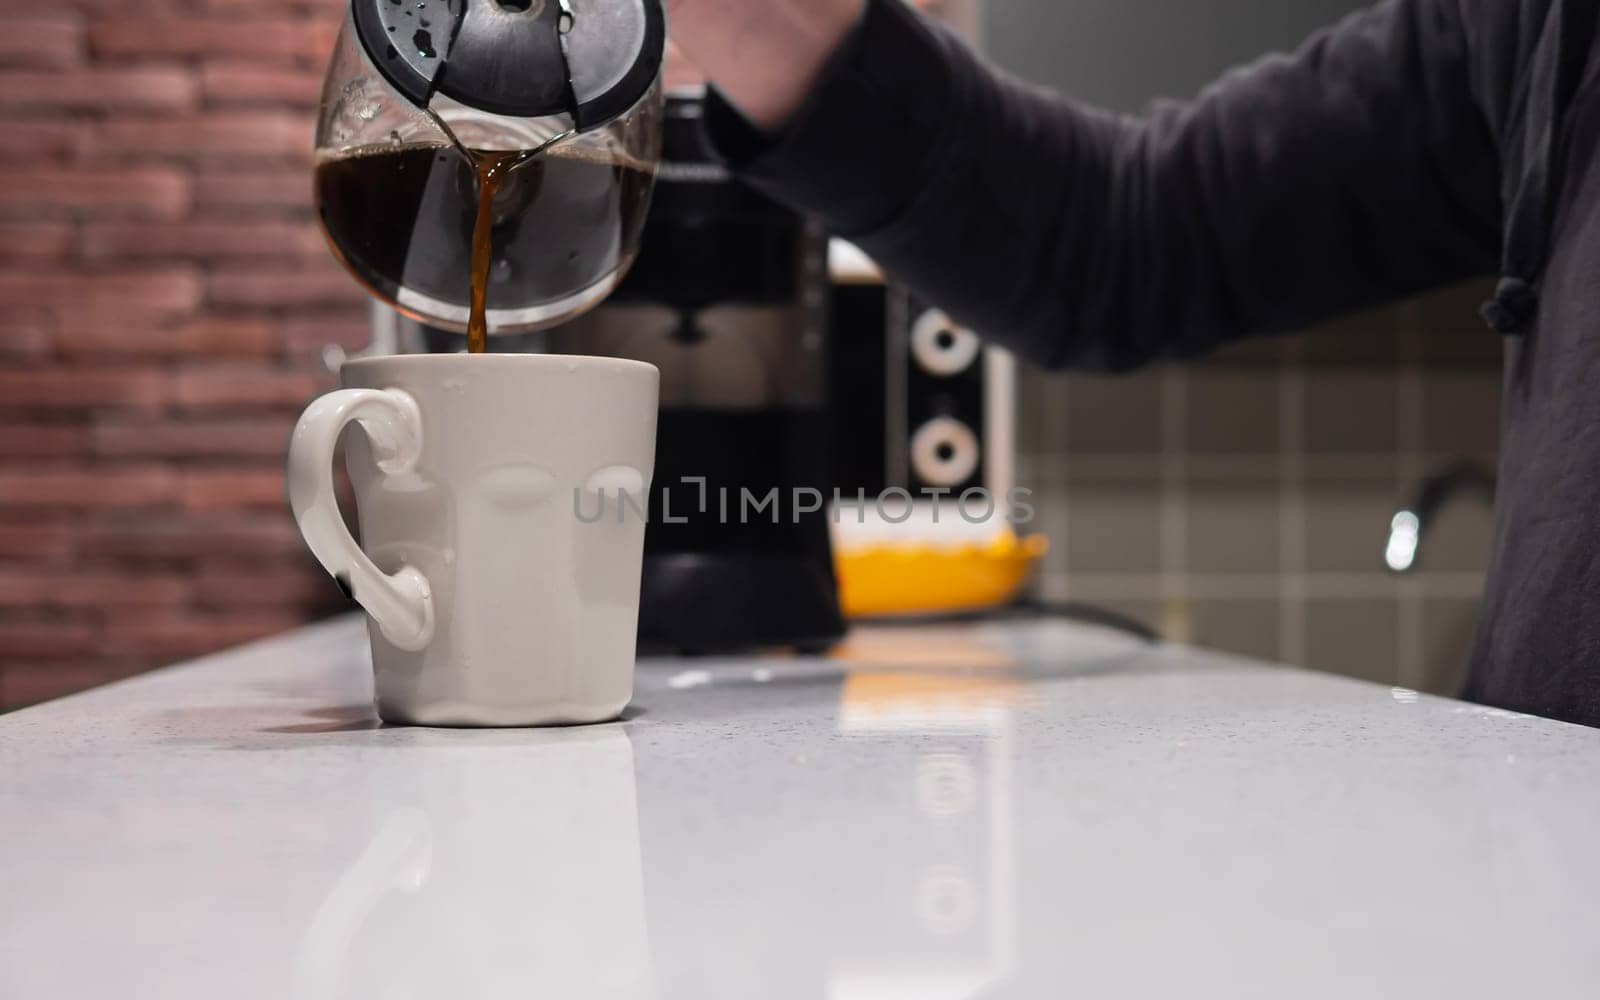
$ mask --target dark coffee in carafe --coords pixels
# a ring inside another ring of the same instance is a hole
[[[335,252],[370,291],[404,311],[433,318],[445,313],[461,316],[456,332],[467,332],[474,280],[473,245],[482,191],[489,225],[488,266],[481,275],[486,307],[500,329],[534,329],[563,302],[618,280],[636,253],[641,220],[648,207],[652,176],[648,166],[588,147],[560,145],[511,165],[506,159],[517,154],[473,153],[475,164],[454,147],[438,145],[387,145],[354,149],[319,161],[315,173],[317,207]]]

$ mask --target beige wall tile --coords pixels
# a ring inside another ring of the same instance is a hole
[[[1398,441],[1398,404],[1397,379],[1392,372],[1318,372],[1307,376],[1304,418],[1307,450],[1311,452],[1342,454],[1381,454],[1395,451]]]
[[[1228,369],[1241,368],[1267,371],[1278,368],[1284,361],[1286,345],[1292,338],[1278,335],[1263,335],[1234,340],[1222,345],[1194,363],[1201,369]]]
[[[1384,569],[1383,554],[1391,520],[1398,504],[1398,485],[1392,476],[1380,475],[1370,479],[1314,478],[1308,480],[1304,495],[1304,529],[1306,564],[1311,572],[1379,572]]]
[[[1017,418],[1018,446],[1022,454],[1053,457],[1065,450],[1067,417],[1066,400],[1067,377],[1046,372],[1024,364],[1019,366]]]
[[[1483,279],[1426,294],[1418,299],[1414,313],[1420,334],[1420,360],[1431,369],[1457,369],[1495,372],[1501,369],[1504,353],[1504,339],[1487,326],[1480,314],[1481,305],[1494,295],[1494,279]]]
[[[1397,683],[1398,605],[1392,600],[1333,600],[1312,600],[1307,608],[1307,665],[1312,668],[1390,684]]]
[[[1073,482],[1060,522],[1066,529],[1052,528],[1052,537],[1064,554],[1065,568],[1071,572],[1105,572],[1128,573],[1153,572],[1161,567],[1160,532],[1161,501],[1159,487],[1151,480],[1128,480],[1119,482]]]
[[[1193,608],[1194,642],[1198,645],[1234,654],[1275,662],[1281,662],[1280,609],[1277,601],[1239,600],[1211,600],[1196,602]]]
[[[1418,572],[1483,572],[1487,570],[1492,550],[1494,519],[1492,510],[1476,496],[1463,496],[1443,508],[1431,519],[1419,549]]]
[[[1319,370],[1346,367],[1387,369],[1397,362],[1400,350],[1401,308],[1392,306],[1362,312],[1351,316],[1338,318],[1314,328],[1301,335],[1300,346],[1301,356],[1309,368]]]
[[[1162,418],[1159,372],[1151,371],[1128,376],[1076,376],[1067,380],[1065,442],[1070,451],[1077,453],[1108,454],[1133,454],[1154,452],[1160,450]]]
[[[1476,373],[1430,373],[1423,378],[1423,447],[1434,456],[1469,456],[1492,455],[1498,451],[1500,430],[1501,378],[1496,372]]]
[[[1187,381],[1187,407],[1185,427],[1187,449],[1192,452],[1232,454],[1273,454],[1279,450],[1281,421],[1279,409],[1280,381],[1278,373],[1272,370],[1237,372],[1204,370],[1193,373]]]
[[[1039,567],[1041,581],[1052,574],[1064,574],[1067,570],[1066,558],[1068,550],[1069,529],[1068,512],[1068,493],[1064,486],[1036,487],[1031,501],[1035,512],[1034,521],[1025,529],[1030,533],[1040,533],[1050,540],[1050,547]]]
[[[1281,531],[1280,526],[1281,501],[1277,479],[1191,479],[1186,486],[1186,570],[1196,573],[1276,573],[1280,566]]]
[[[1432,693],[1457,697],[1465,686],[1479,608],[1479,601],[1455,599],[1425,600],[1423,605],[1424,689]]]

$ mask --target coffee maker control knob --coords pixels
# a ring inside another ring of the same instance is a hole
[[[911,443],[911,462],[913,474],[926,485],[953,488],[967,482],[977,472],[981,456],[981,446],[977,436],[967,424],[950,417],[938,417],[924,423],[913,436]]]
[[[979,357],[982,345],[977,335],[970,330],[958,325],[942,310],[931,309],[924,312],[911,327],[911,352],[924,371],[937,377],[953,377],[970,368]]]

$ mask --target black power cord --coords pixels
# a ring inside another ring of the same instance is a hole
[[[1160,643],[1161,635],[1149,626],[1126,614],[1093,605],[1076,602],[1052,601],[1029,597],[1025,597],[998,607],[904,616],[876,617],[871,621],[911,624],[955,624],[1048,619],[1052,618],[1108,628],[1150,643]]]

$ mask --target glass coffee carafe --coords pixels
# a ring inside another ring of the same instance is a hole
[[[318,215],[336,255],[369,292],[421,323],[467,333],[475,279],[482,281],[488,333],[522,333],[568,321],[602,300],[621,281],[637,252],[659,160],[664,18],[657,0],[353,0],[325,78],[316,133],[315,192]],[[474,272],[474,235],[488,238],[487,267]]]

